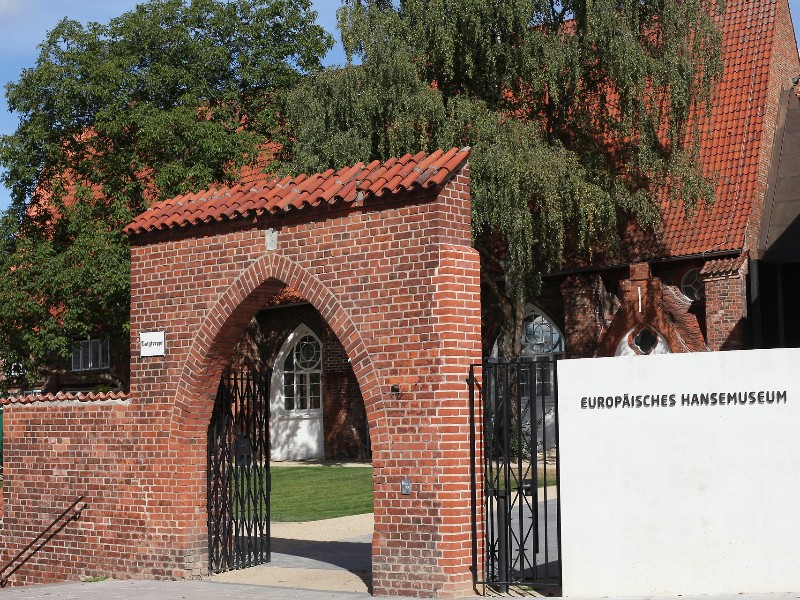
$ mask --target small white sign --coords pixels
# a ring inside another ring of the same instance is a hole
[[[154,332],[140,332],[140,356],[164,356],[166,347],[165,344],[165,331],[156,331]]]

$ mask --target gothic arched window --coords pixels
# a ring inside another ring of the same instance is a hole
[[[320,341],[307,327],[296,330],[293,334],[296,340],[290,350],[286,352],[283,364],[283,407],[285,411],[320,411],[322,407],[322,389],[321,385],[322,363],[322,345]]]
[[[540,310],[536,306],[528,305],[527,314],[523,321],[521,340],[523,356],[535,356],[548,354],[560,354],[564,352],[564,341],[562,333],[550,319]]]

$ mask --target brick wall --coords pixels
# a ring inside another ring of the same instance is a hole
[[[312,303],[342,344],[359,385],[371,429],[375,499],[375,532],[373,544],[373,582],[375,594],[454,596],[469,591],[471,558],[468,394],[464,381],[469,364],[480,359],[480,306],[478,253],[471,249],[469,182],[466,165],[438,193],[381,199],[358,208],[302,211],[263,222],[224,222],[147,234],[133,239],[131,253],[131,404],[112,419],[100,410],[76,430],[77,407],[54,422],[51,411],[40,408],[13,408],[6,420],[12,437],[6,449],[10,464],[3,540],[32,531],[59,502],[88,488],[99,495],[97,512],[85,516],[91,536],[80,535],[17,576],[16,582],[73,579],[108,566],[114,577],[180,577],[201,575],[207,571],[206,490],[206,436],[219,376],[252,317],[287,285]],[[76,466],[56,484],[41,478],[35,494],[25,492],[35,462]],[[139,357],[139,333],[145,331],[166,331],[167,351],[163,357]],[[35,428],[53,426],[52,436],[70,443],[49,447],[33,439]],[[266,229],[277,230],[277,250],[267,251]],[[401,495],[401,480],[411,480],[411,495]],[[94,447],[106,438],[113,439],[97,455]],[[391,385],[400,385],[400,397],[390,395]],[[103,556],[105,547],[112,549],[116,561]]]
[[[706,297],[707,342],[710,350],[735,350],[749,348],[748,328],[747,275],[747,262],[743,261],[739,270],[734,273],[704,278]]]
[[[144,467],[151,458],[163,452],[163,423],[156,419],[144,419],[140,412],[132,409],[130,400],[107,395],[90,402],[71,399],[9,404],[5,406],[4,435],[5,458],[3,491],[5,510],[0,538],[0,560],[4,564],[40,533],[79,496],[86,495],[87,507],[80,519],[69,524],[11,580],[13,584],[74,580],[97,576],[130,576],[145,577],[186,576],[193,570],[168,548],[157,543],[158,538],[168,532],[170,524],[159,515],[164,512],[164,493],[170,483],[154,481]]]
[[[567,358],[582,358],[594,356],[599,341],[603,332],[602,324],[598,319],[600,307],[591,276],[585,275],[575,275],[567,278],[561,285],[561,292],[563,300],[564,322],[565,352]]]

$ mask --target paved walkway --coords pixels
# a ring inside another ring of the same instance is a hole
[[[0,598],[11,600],[210,600],[263,600],[267,598],[271,600],[365,600],[373,598],[368,593],[337,592],[226,583],[203,580],[199,581],[107,581],[92,583],[78,583],[8,588],[0,591]],[[780,594],[732,594],[724,595],[665,597],[677,600],[793,600],[800,597],[800,593],[784,593]],[[654,600],[653,597],[634,597],[626,600]],[[601,600],[598,598],[572,598],[569,600]]]
[[[121,581],[111,580],[89,583],[74,583],[6,588],[0,591],[0,600],[216,600],[236,599],[241,600],[365,600],[373,598],[368,594],[371,572],[371,542],[374,516],[368,514],[307,523],[272,523],[273,551],[272,562],[267,565],[222,574],[198,581]],[[778,594],[740,594],[673,597],[677,600],[799,600],[800,593]],[[512,596],[527,595],[516,590]],[[642,597],[628,600],[654,600]],[[569,600],[600,600],[594,598]]]
[[[271,523],[272,559],[270,563],[251,568],[223,573],[211,577],[212,581],[221,582],[288,587],[299,587],[311,589],[347,592],[369,592],[371,584],[371,547],[374,522],[372,513],[304,523]]]

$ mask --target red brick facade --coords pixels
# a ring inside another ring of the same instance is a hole
[[[253,316],[287,285],[310,303],[340,341],[358,383],[371,429],[375,499],[373,558],[373,591],[380,595],[451,596],[467,592],[472,585],[471,552],[468,392],[464,382],[469,364],[480,359],[479,259],[471,244],[468,166],[462,165],[442,187],[373,199],[367,206],[328,207],[253,220],[224,221],[138,235],[132,239],[131,388],[129,401],[86,405],[50,403],[12,404],[6,409],[6,513],[0,539],[4,559],[32,537],[49,515],[62,509],[73,497],[87,492],[89,505],[80,522],[15,576],[15,583],[53,581],[93,575],[154,578],[197,577],[207,572],[206,489],[206,436],[219,376]],[[139,333],[166,331],[166,356],[140,357]],[[411,495],[402,495],[400,482],[411,480]],[[398,385],[402,394],[390,394],[391,385]],[[277,248],[267,241],[277,231]]]
[[[786,0],[734,0],[727,2],[725,16],[721,23],[724,67],[710,115],[700,139],[700,162],[717,187],[715,202],[687,213],[680,203],[662,202],[663,220],[649,247],[648,236],[627,232],[625,258],[634,264],[598,267],[593,271],[549,278],[542,296],[551,298],[553,288],[562,290],[562,306],[548,311],[559,327],[563,321],[566,356],[579,357],[613,354],[623,335],[646,320],[640,304],[649,309],[649,325],[667,337],[672,352],[743,349],[750,347],[747,257],[760,258],[756,251],[764,215],[768,178],[783,149],[775,145],[782,96],[800,73],[797,44]],[[712,274],[704,275],[705,298],[690,303],[680,293],[681,277],[691,269],[704,269],[707,264]],[[602,297],[597,292],[597,279],[623,304],[614,315],[615,324],[604,322]],[[630,282],[644,279],[636,272],[638,260],[652,271],[647,284],[636,284],[633,297]],[[736,272],[718,273],[713,262],[739,260]]]
[[[747,322],[748,312],[747,283],[747,260],[739,260],[735,268],[728,272],[717,272],[705,267],[703,275],[706,297],[707,342],[710,350],[732,350],[746,348],[749,342]]]

